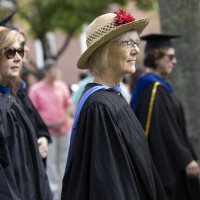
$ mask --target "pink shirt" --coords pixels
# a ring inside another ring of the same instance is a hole
[[[43,80],[31,86],[30,90],[29,91],[29,96],[31,100],[41,116],[45,123],[50,125],[52,124],[56,124],[60,123],[66,114],[66,111],[67,107],[71,102],[71,98],[69,90],[66,85],[63,81],[57,80],[51,85],[48,84]],[[56,131],[53,129],[49,129],[50,134],[63,134],[67,133],[70,127],[69,121],[65,121],[67,122],[58,130],[60,131]]]

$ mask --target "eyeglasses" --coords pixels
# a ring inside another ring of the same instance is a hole
[[[167,53],[163,54],[168,57],[170,61],[174,60],[176,58],[175,54],[165,54]]]
[[[24,56],[24,49],[22,48],[17,48],[19,49],[13,48],[8,48],[4,49],[4,55],[9,59],[13,59],[15,56],[17,52],[22,59]]]
[[[138,49],[141,42],[139,39],[137,40],[130,40],[126,41],[120,40],[122,41],[117,41],[117,40],[113,42],[118,43],[125,44],[127,48],[135,48],[137,45]]]

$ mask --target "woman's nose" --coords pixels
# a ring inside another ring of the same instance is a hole
[[[139,47],[135,44],[133,48],[131,50],[131,54],[138,54],[140,52]]]
[[[22,60],[22,58],[19,54],[17,51],[14,57],[14,60],[17,61]]]

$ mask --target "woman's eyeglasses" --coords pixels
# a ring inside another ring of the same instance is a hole
[[[141,42],[140,40],[129,40],[127,41],[120,41],[123,43],[129,48],[135,48],[136,45],[139,49],[139,46]]]
[[[17,48],[19,49],[13,48],[8,48],[4,49],[4,55],[9,59],[13,59],[15,56],[17,52],[22,59],[24,56],[24,49],[22,48]]]
[[[129,48],[135,48],[137,45],[138,49],[141,42],[139,39],[137,40],[129,40],[125,41],[121,40],[119,41],[117,40],[113,42],[118,43],[124,44]]]

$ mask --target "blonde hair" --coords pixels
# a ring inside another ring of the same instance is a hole
[[[11,30],[5,27],[0,26],[0,58],[1,60],[4,53],[4,49],[9,47],[15,43],[15,42],[19,42],[21,46],[22,45],[24,41],[22,34],[15,30]],[[21,81],[20,77],[18,77],[12,80],[6,85],[4,86],[11,88],[14,93],[18,93],[17,92],[19,88],[19,83],[20,85]],[[4,84],[1,75],[1,65],[0,68],[0,84]]]
[[[130,30],[132,31],[128,31],[117,36],[107,42],[103,45],[98,48],[90,57],[88,60],[87,65],[90,71],[90,72],[93,76],[98,75],[107,67],[108,67],[108,55],[109,47],[116,44],[117,42],[115,41],[120,41],[125,39],[134,31]]]
[[[108,56],[108,50],[110,42],[108,42],[106,43],[97,49],[91,56],[88,60],[88,61],[87,65],[89,66],[89,70],[90,72],[93,76],[98,75],[108,66],[108,59],[107,54]]]
[[[15,42],[19,42],[21,45],[24,41],[24,39],[22,34],[15,30],[11,30],[5,27],[0,26],[0,54],[4,53],[3,52],[3,49],[8,47],[15,43]]]

